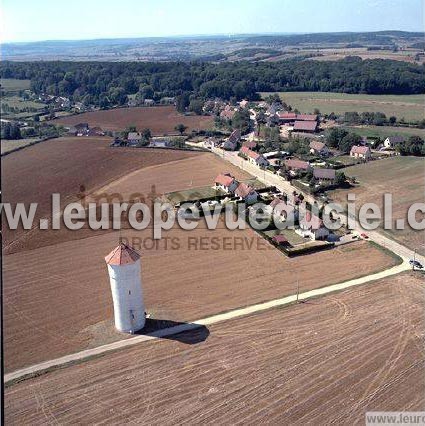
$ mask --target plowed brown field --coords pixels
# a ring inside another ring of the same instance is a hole
[[[407,273],[374,283],[283,309],[277,309],[211,326],[207,337],[204,331],[193,331],[170,339],[156,340],[14,385],[6,389],[5,400],[6,420],[8,424],[76,423],[141,424],[157,425],[196,424],[364,424],[366,411],[421,411],[425,405],[424,338],[423,310],[425,306],[422,278]]]
[[[119,131],[123,130],[129,126],[136,126],[138,130],[145,128],[149,128],[154,135],[176,134],[175,125],[182,123],[188,128],[186,131],[205,129],[213,127],[213,118],[210,116],[187,116],[178,113],[174,106],[164,106],[162,107],[143,107],[123,108],[100,111],[89,112],[68,117],[60,118],[53,121],[56,123],[66,125],[74,125],[80,123],[88,123],[91,127],[98,126],[104,130]]]
[[[156,249],[152,248],[151,231],[125,231],[122,236],[130,238],[130,243],[137,248],[141,238],[145,240],[140,250],[142,257],[142,272],[146,309],[157,319],[180,321],[190,321],[217,313],[295,293],[297,278],[300,284],[300,292],[368,274],[394,265],[394,259],[366,242],[359,242],[333,250],[290,259],[272,247],[251,230],[230,231],[225,228],[211,231],[202,228],[191,231],[184,231],[176,227],[166,233]],[[112,330],[112,303],[107,272],[103,257],[117,244],[119,235],[115,232],[4,256],[4,323],[5,363],[7,371],[126,337]]]

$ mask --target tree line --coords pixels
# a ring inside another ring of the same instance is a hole
[[[205,99],[218,97],[226,100],[241,99],[255,100],[259,98],[258,92],[295,91],[311,91],[376,94],[414,94],[425,93],[425,66],[398,61],[377,59],[363,60],[358,57],[349,57],[342,60],[317,62],[313,61],[290,60],[279,62],[240,62],[230,63],[187,62],[152,63],[120,62],[9,62],[5,61],[0,64],[0,78],[31,79],[31,89],[36,93],[45,93],[68,97],[75,102],[80,101],[88,105],[106,107],[126,104],[129,94],[137,94],[157,100],[169,96],[183,96],[183,104],[195,99]],[[193,104],[193,109],[199,109],[199,104]]]

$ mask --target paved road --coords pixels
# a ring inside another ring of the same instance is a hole
[[[4,378],[6,384],[18,380],[56,368],[81,362],[106,353],[135,345],[150,340],[168,336],[235,318],[241,317],[276,307],[287,305],[296,302],[297,295],[291,295],[283,298],[235,310],[201,319],[192,323],[184,324],[154,332],[147,335],[139,336],[116,342],[44,362],[6,374]],[[384,271],[356,279],[305,292],[298,295],[298,300],[305,300],[360,285],[405,271],[411,268],[408,261],[412,256],[412,250],[374,231],[367,231],[370,239],[400,256],[403,260],[402,264],[388,269]],[[290,194],[295,188],[275,174],[260,169],[237,156],[237,153],[226,152],[219,149],[214,149],[215,153],[236,166],[241,168],[254,176],[267,185],[274,185],[282,191]],[[316,200],[310,195],[306,195],[306,200],[312,203]],[[425,257],[417,256],[418,260],[424,263]],[[340,219],[345,221],[346,217]]]
[[[63,367],[88,360],[93,357],[103,355],[107,353],[136,345],[140,343],[172,335],[229,320],[242,317],[273,308],[279,307],[295,303],[297,299],[297,294],[242,308],[200,319],[191,323],[184,324],[160,330],[146,335],[142,335],[108,344],[37,364],[9,373],[4,376],[5,384],[18,380],[22,380],[41,373],[46,372],[52,369]],[[321,288],[308,291],[298,295],[298,300],[306,300],[370,282],[397,274],[410,269],[408,264],[404,262],[401,264],[381,272]]]

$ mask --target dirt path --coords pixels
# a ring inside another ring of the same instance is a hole
[[[191,323],[187,323],[164,329],[145,335],[135,337],[130,339],[124,340],[101,346],[40,363],[32,366],[15,371],[4,376],[5,384],[31,377],[53,369],[81,362],[106,353],[133,346],[156,338],[168,336],[229,320],[242,317],[273,308],[288,305],[297,301],[297,294],[286,297],[234,310],[224,313],[200,319]],[[306,300],[322,296],[331,293],[343,290],[394,275],[410,269],[408,262],[403,262],[402,264],[378,273],[313,290],[302,293],[298,295],[298,300]]]

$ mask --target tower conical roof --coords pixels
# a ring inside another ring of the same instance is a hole
[[[125,265],[134,263],[140,259],[140,256],[135,249],[121,242],[117,247],[110,252],[105,258],[106,263],[109,265]]]

